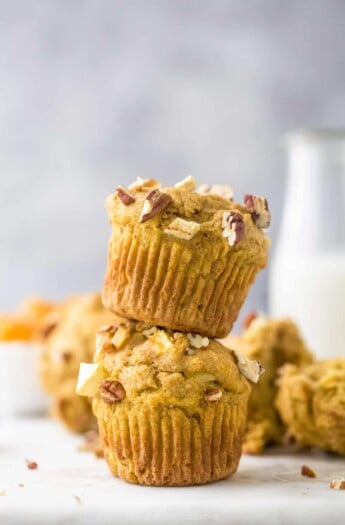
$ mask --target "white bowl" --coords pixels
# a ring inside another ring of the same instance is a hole
[[[47,398],[40,384],[38,374],[38,362],[39,350],[38,346],[30,342],[15,342],[0,342],[0,416],[19,415],[38,413],[42,413],[47,407]]]

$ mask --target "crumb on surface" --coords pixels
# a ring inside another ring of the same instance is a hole
[[[345,479],[343,478],[339,479],[333,479],[330,483],[330,488],[332,489],[341,490],[345,490]]]
[[[316,478],[317,476],[316,472],[308,466],[307,465],[303,465],[301,468],[301,475],[304,476],[311,478]]]
[[[73,496],[75,500],[77,503],[81,503],[81,498],[78,496],[75,495]]]
[[[26,461],[26,465],[29,470],[36,470],[38,467],[38,463],[34,461],[30,460],[27,459]]]

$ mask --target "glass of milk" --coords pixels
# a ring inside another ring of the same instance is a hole
[[[318,357],[345,356],[345,130],[314,131],[308,130],[290,133],[286,138],[285,143],[288,154],[288,175],[286,193],[280,234],[271,266],[269,296],[270,312],[272,316],[289,316],[298,323],[308,344]]]

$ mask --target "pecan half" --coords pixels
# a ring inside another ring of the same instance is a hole
[[[254,223],[260,228],[266,228],[270,226],[270,221],[271,217],[268,205],[267,199],[266,198],[255,196],[257,195],[246,194],[244,197],[244,203],[247,210],[251,213]]]
[[[231,187],[230,186],[217,184],[211,185],[203,184],[201,185],[200,185],[197,191],[200,194],[212,194],[220,196],[226,199],[233,200],[233,191]]]
[[[210,404],[217,404],[220,399],[221,399],[222,395],[223,395],[221,390],[219,389],[210,389],[205,392],[204,397],[207,403]]]
[[[301,475],[311,478],[316,478],[317,476],[315,471],[310,468],[310,467],[306,465],[302,465],[301,470]]]
[[[233,246],[240,242],[245,236],[245,225],[242,214],[238,212],[224,211],[222,219],[223,237],[227,238],[230,246]]]
[[[116,193],[119,198],[123,204],[127,206],[135,202],[135,197],[128,192],[127,190],[122,187],[118,187],[116,190]]]
[[[123,400],[126,396],[126,392],[122,384],[118,381],[114,380],[115,381],[109,380],[103,380],[100,389],[100,393],[103,401],[110,404]]]
[[[162,212],[170,203],[172,201],[172,197],[168,194],[161,192],[157,189],[153,189],[146,197],[144,203],[139,220],[139,222],[143,223],[151,219],[155,216]]]

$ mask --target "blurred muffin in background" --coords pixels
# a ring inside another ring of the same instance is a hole
[[[228,347],[239,351],[251,359],[257,360],[265,367],[265,372],[259,382],[253,386],[251,395],[249,400],[247,429],[243,447],[244,452],[250,454],[260,454],[266,446],[282,443],[286,429],[274,405],[278,390],[277,383],[278,369],[288,362],[299,366],[308,364],[313,361],[313,356],[307,348],[296,325],[289,319],[271,319],[262,315],[250,313],[244,322],[244,331],[242,335],[236,336],[230,335],[222,341]]]
[[[289,364],[285,365],[281,370],[279,376],[279,391],[276,401],[276,405],[282,419],[287,426],[288,434],[301,445],[317,447],[340,454],[345,456],[345,358],[337,358],[320,361],[301,367]]]
[[[96,421],[92,413],[89,399],[76,396],[75,391],[80,362],[92,362],[95,345],[95,338],[97,330],[104,325],[119,323],[120,318],[103,307],[100,293],[89,293],[71,298],[46,315],[45,322],[41,328],[41,338],[40,375],[44,388],[51,397],[51,414],[59,419],[71,430],[75,432],[84,432],[96,427]]]

